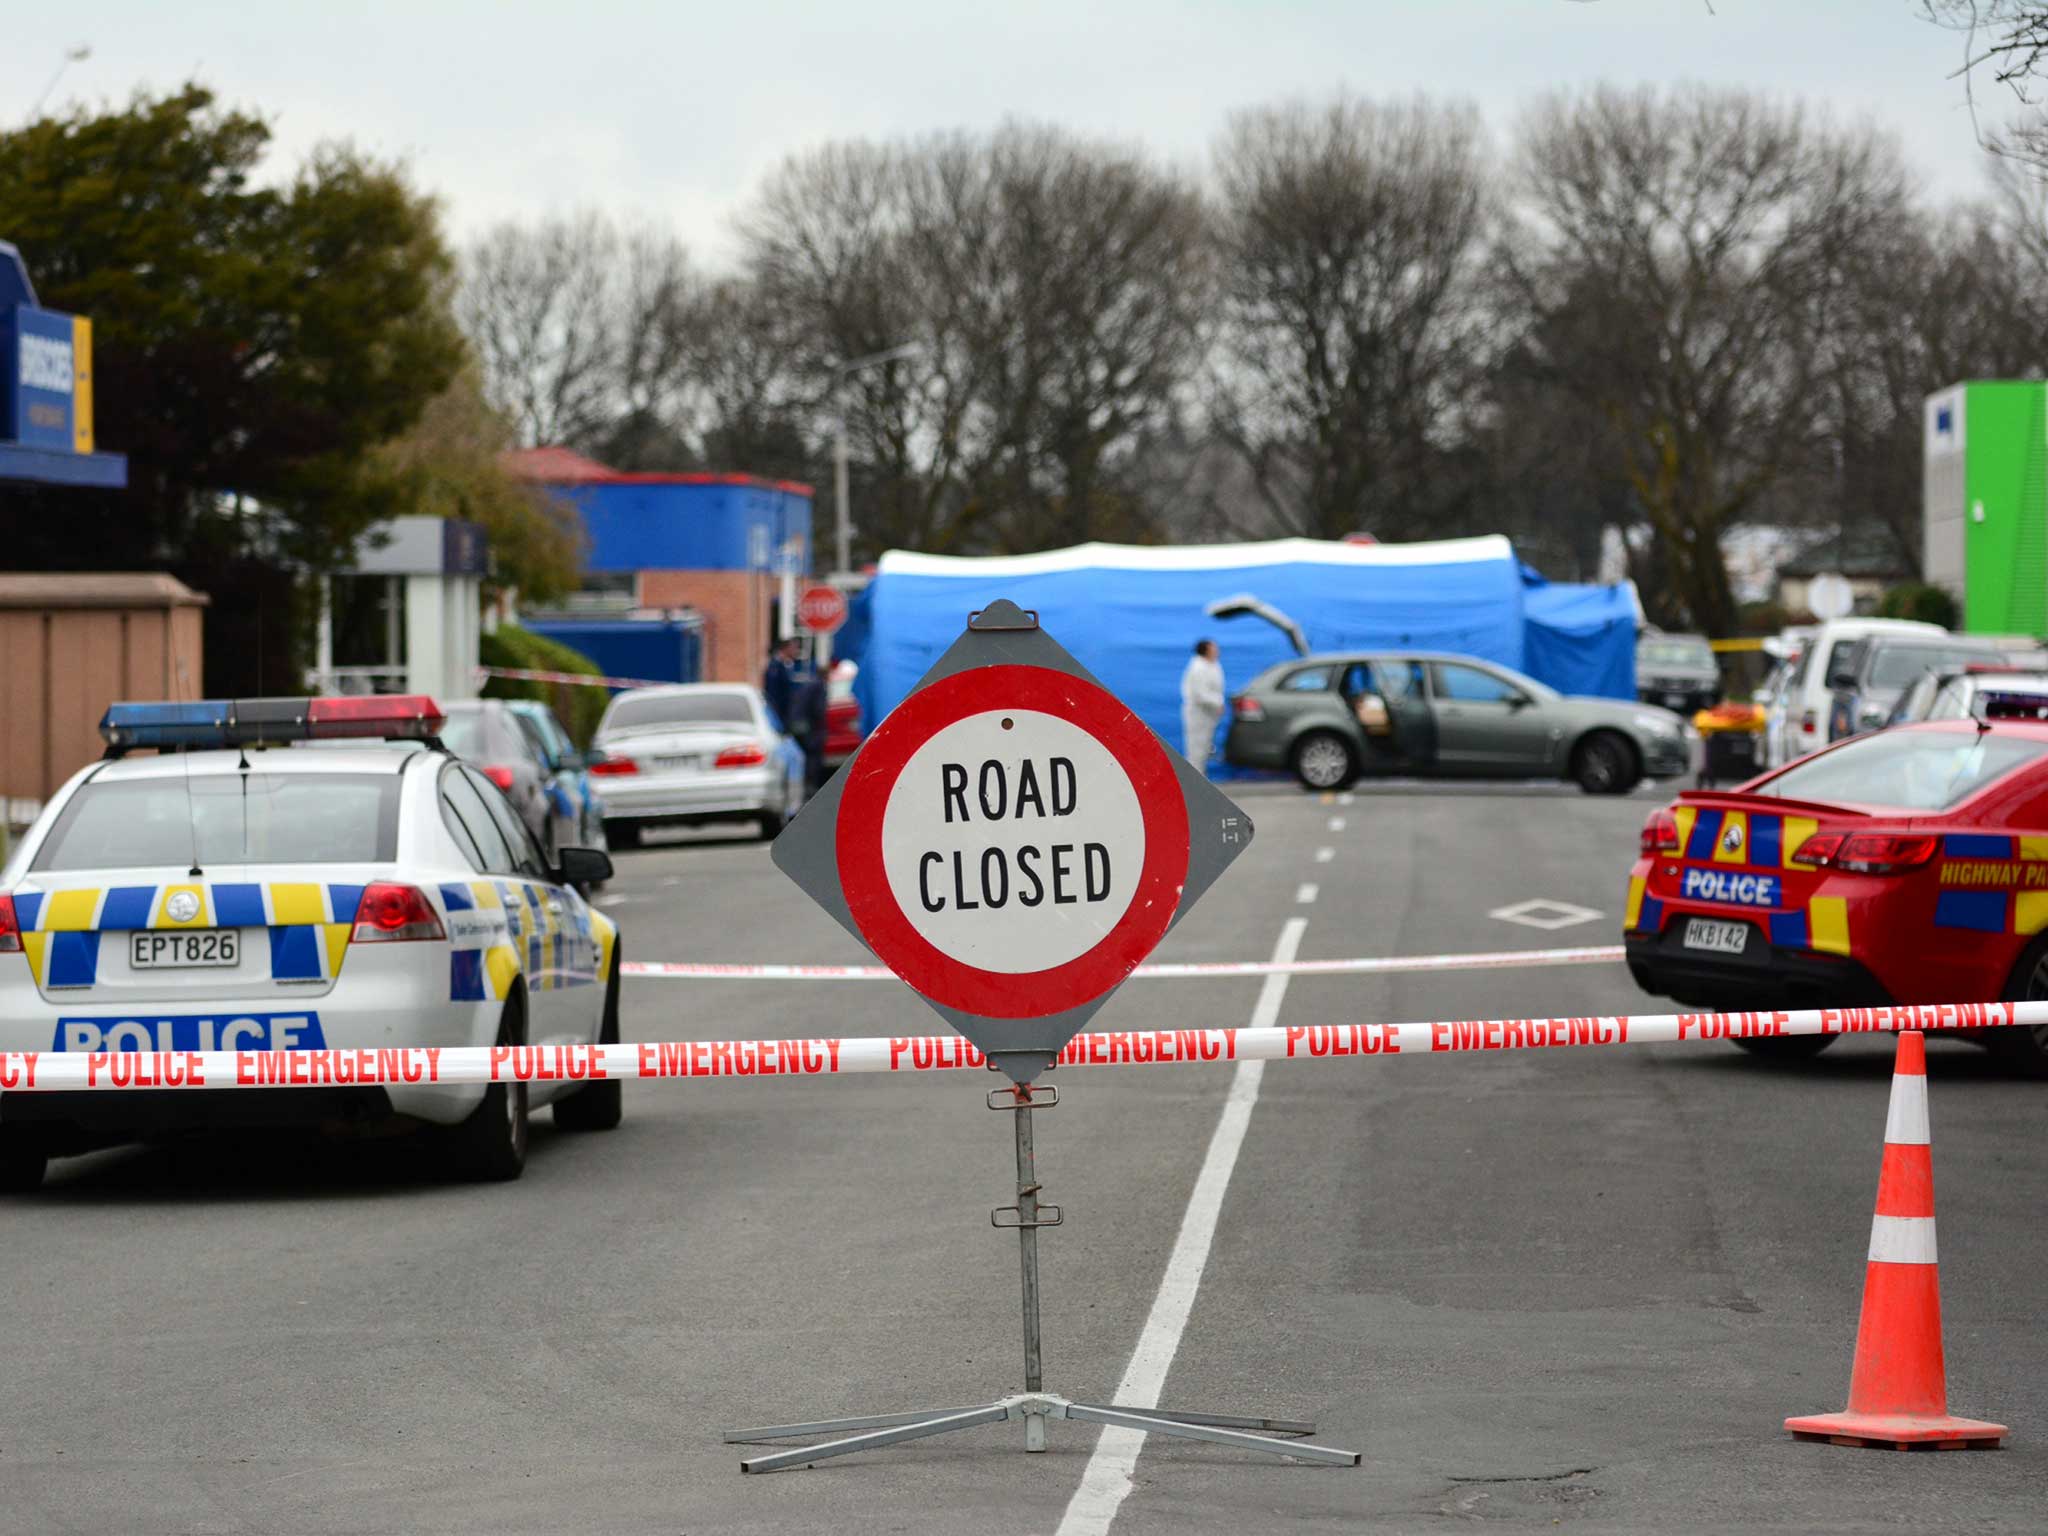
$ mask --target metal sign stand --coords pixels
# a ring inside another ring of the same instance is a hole
[[[1279,1441],[1268,1437],[1312,1434],[1314,1423],[1242,1416],[1128,1409],[1077,1403],[1043,1390],[1037,1230],[1063,1224],[1061,1208],[1040,1202],[1041,1187],[1036,1176],[1032,1114],[1058,1104],[1058,1088],[1024,1084],[988,1091],[988,1108],[1013,1113],[1018,1203],[991,1211],[993,1227],[1014,1227],[1019,1233],[1025,1370],[1024,1391],[982,1405],[749,1428],[725,1433],[727,1444],[749,1444],[824,1436],[818,1443],[741,1459],[742,1472],[773,1472],[992,1423],[1023,1420],[1026,1452],[1044,1452],[1046,1419],[1063,1418],[1212,1443],[1328,1465],[1357,1466],[1360,1453],[1296,1440]]]

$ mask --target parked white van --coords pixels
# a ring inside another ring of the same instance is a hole
[[[1828,744],[1828,725],[1831,697],[1830,678],[1839,666],[1850,660],[1844,648],[1874,635],[1945,636],[1948,632],[1940,626],[1920,621],[1873,618],[1842,618],[1821,623],[1804,648],[1785,683],[1778,705],[1771,712],[1767,747],[1770,767],[1779,767]]]

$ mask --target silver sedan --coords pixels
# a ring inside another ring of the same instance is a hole
[[[732,684],[683,684],[625,691],[613,698],[597,728],[590,771],[601,781],[607,839],[613,849],[634,847],[647,826],[751,821],[765,838],[773,838],[805,798],[804,760],[800,749],[787,737],[757,688]]]

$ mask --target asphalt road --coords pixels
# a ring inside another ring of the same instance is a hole
[[[1362,1468],[1332,1471],[1177,1443],[1145,1446],[1120,1504],[1094,1428],[1055,1422],[1047,1455],[1026,1457],[1019,1426],[995,1426],[776,1477],[743,1478],[719,1431],[745,1423],[976,1402],[1021,1386],[1016,1245],[985,1213],[1013,1197],[1009,1129],[976,1076],[628,1085],[626,1125],[610,1136],[559,1137],[541,1120],[522,1182],[478,1189],[423,1178],[404,1145],[218,1141],[112,1152],[59,1165],[42,1193],[0,1205],[0,1531],[641,1531],[1114,1532],[1439,1529],[1449,1520],[1622,1531],[2040,1529],[2048,1490],[2048,1336],[2041,1324],[2048,1089],[2005,1079],[1975,1047],[1937,1040],[1929,1048],[1951,1403],[2014,1428],[2002,1452],[1904,1455],[1791,1443],[1780,1420],[1843,1405],[1888,1091],[1888,1042],[1848,1040],[1809,1066],[1774,1070],[1717,1045],[1265,1067],[1163,1387],[1167,1405],[1317,1418],[1320,1440],[1364,1451]],[[1258,842],[1161,950],[1161,958],[1266,958],[1295,919],[1305,957],[1611,943],[1641,803],[1532,793],[1362,795],[1342,806],[1287,792],[1250,798]],[[1063,1104],[1038,1119],[1040,1175],[1068,1222],[1043,1237],[1047,1387],[1106,1401],[1138,1348],[1226,1105],[1254,1091],[1237,1068],[1063,1071]],[[1640,1011],[1647,1005],[1619,966],[1360,978],[1133,982],[1102,1014],[1103,1026],[1245,1025],[1264,995],[1282,1023]],[[701,837],[624,856],[608,897],[633,959],[856,961],[858,948],[784,883],[758,844]],[[935,1032],[936,1020],[893,983],[641,983],[627,986],[628,1037]],[[1601,918],[1547,933],[1487,916],[1532,898],[1598,908]]]

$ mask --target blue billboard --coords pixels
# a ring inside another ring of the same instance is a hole
[[[117,487],[127,484],[125,457],[95,452],[91,321],[39,306],[24,263],[13,246],[0,241],[0,479]]]
[[[6,370],[8,388],[0,415],[0,436],[26,446],[66,452],[91,453],[93,444],[89,324],[75,316],[18,304],[0,315],[0,357],[11,359],[13,366]]]

